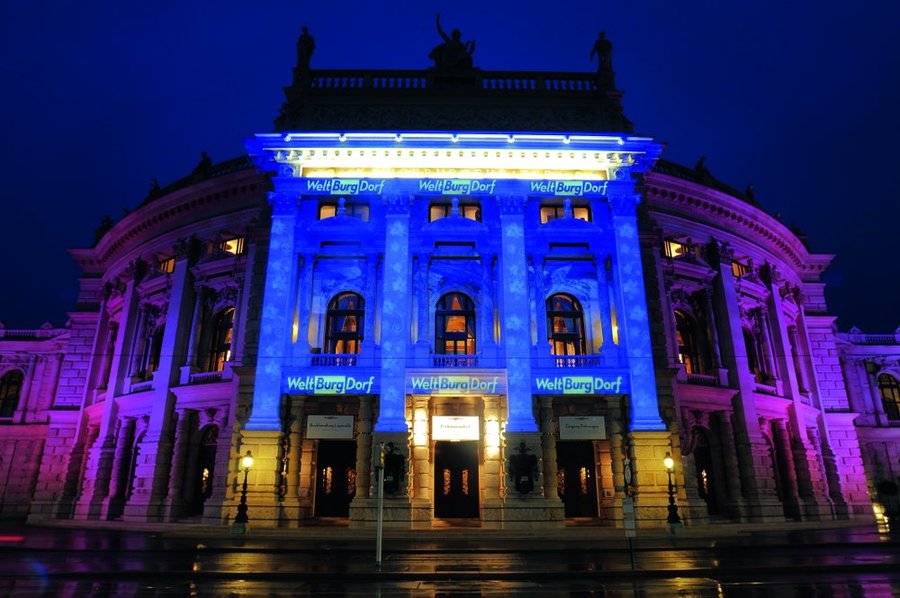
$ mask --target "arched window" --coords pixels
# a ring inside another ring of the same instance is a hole
[[[451,354],[474,355],[476,351],[475,312],[472,300],[467,296],[461,293],[450,293],[441,297],[436,306],[435,319],[435,352],[439,354]]]
[[[706,368],[701,357],[700,339],[697,333],[698,329],[697,321],[692,315],[681,310],[675,310],[676,339],[678,347],[678,361],[684,365],[686,373],[697,374],[703,374]]]
[[[557,294],[550,297],[546,304],[548,323],[548,330],[551,346],[551,353],[556,356],[577,355],[582,355],[586,353],[583,317],[583,311],[578,301],[573,297],[563,294]]]
[[[326,324],[325,349],[327,353],[336,354],[356,354],[360,352],[360,345],[363,335],[364,301],[360,295],[350,292],[337,294],[329,303],[327,311]]]
[[[23,373],[18,370],[13,370],[4,375],[0,380],[0,417],[5,418],[9,418],[13,416],[18,406],[24,378]]]
[[[878,385],[883,407],[886,414],[889,420],[900,420],[900,384],[897,379],[890,375],[886,374],[882,374],[878,376]]]
[[[234,308],[227,308],[214,315],[211,321],[208,350],[208,355],[206,365],[206,372],[223,371],[225,362],[231,360],[231,351]]]

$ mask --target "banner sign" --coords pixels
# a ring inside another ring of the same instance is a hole
[[[629,377],[627,373],[616,372],[611,374],[579,376],[556,375],[540,376],[535,377],[533,383],[533,390],[534,394],[555,395],[565,394],[582,395],[629,394]]]
[[[372,394],[376,392],[374,375],[367,376],[335,375],[286,375],[285,380],[285,390],[289,393],[325,395]]]
[[[354,417],[343,415],[308,415],[307,422],[306,438],[313,439],[352,439],[354,431]]]
[[[511,179],[464,179],[442,178],[379,179],[373,178],[303,178],[300,192],[305,195],[382,195],[405,194],[429,196],[461,196],[528,195],[546,197],[605,197],[622,183],[617,181],[576,179],[570,180],[541,179],[537,180]]]
[[[432,416],[432,440],[449,440],[453,441],[474,440],[480,440],[480,422],[478,416]]]
[[[605,420],[604,416],[560,416],[558,420],[559,422],[559,440],[605,440],[607,437],[606,433]]]
[[[406,388],[408,394],[429,395],[490,395],[506,393],[506,374],[493,374],[473,373],[462,375],[426,374],[407,375]]]

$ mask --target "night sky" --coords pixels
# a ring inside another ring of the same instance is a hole
[[[154,176],[164,186],[191,172],[204,150],[217,162],[243,154],[243,139],[257,132],[270,132],[295,62],[295,41],[305,23],[317,41],[312,68],[427,68],[429,50],[439,43],[433,16],[440,11],[445,29],[461,28],[463,40],[476,40],[475,65],[484,69],[586,71],[596,69],[588,54],[600,29],[615,45],[613,60],[627,113],[639,132],[667,143],[666,158],[692,167],[702,154],[714,176],[740,190],[750,181],[766,210],[807,231],[814,251],[839,255],[827,274],[829,304],[844,331],[855,324],[867,332],[892,332],[900,323],[900,270],[894,243],[900,230],[897,145],[900,132],[900,2],[732,2],[687,0],[679,2],[418,1],[344,2],[115,2],[100,0],[89,2],[6,2],[0,10],[0,110],[4,119],[0,160],[3,250],[0,254],[0,319],[13,328],[34,328],[46,320],[61,326],[75,302],[78,272],[65,248],[89,246],[102,215],[118,218],[142,201]]]

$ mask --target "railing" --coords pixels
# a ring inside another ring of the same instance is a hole
[[[850,333],[838,336],[843,336],[851,343],[861,345],[896,345],[900,344],[900,334],[874,334]]]
[[[314,366],[338,367],[349,366],[356,366],[358,361],[358,354],[316,354],[311,356],[311,365]]]
[[[702,374],[686,373],[686,381],[690,384],[713,387],[720,387],[721,383],[719,377],[715,375]]]
[[[600,357],[595,355],[572,355],[570,356],[554,356],[554,365],[558,368],[593,368],[602,367],[602,365]]]
[[[471,76],[483,90],[516,91],[538,91],[588,93],[598,91],[598,83],[595,73],[556,73],[476,70],[471,72]],[[431,72],[423,70],[377,70],[367,71],[330,69],[312,71],[312,78],[309,84],[312,89],[323,90],[423,90],[429,87]],[[469,77],[468,72],[459,75]],[[438,78],[443,74],[435,73]]]
[[[478,367],[478,355],[433,355],[433,367],[450,367],[471,368]]]
[[[30,329],[21,329],[19,330],[0,328],[0,339],[17,340],[25,340],[51,338],[60,332],[60,330],[52,328]]]
[[[760,393],[773,396],[778,396],[777,387],[775,386],[756,382],[755,385],[755,390]]]
[[[192,373],[190,376],[190,384],[203,384],[223,381],[223,371],[215,371],[213,372],[208,372]]]
[[[153,380],[148,380],[146,381],[136,382],[131,385],[131,393],[145,392],[153,389]]]

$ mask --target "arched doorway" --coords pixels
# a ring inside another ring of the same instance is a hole
[[[718,481],[716,477],[712,451],[709,437],[704,429],[695,426],[693,430],[695,445],[693,451],[698,495],[704,500],[707,505],[708,514],[713,515],[719,514],[719,498]]]
[[[189,515],[202,515],[205,502],[212,494],[219,429],[216,425],[208,425],[199,432],[197,464],[193,482],[194,490],[189,508]]]

